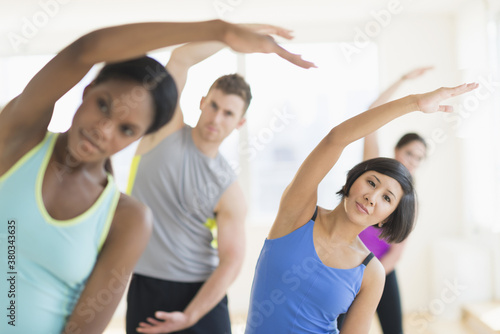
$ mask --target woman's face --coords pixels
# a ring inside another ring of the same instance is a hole
[[[414,140],[401,147],[395,149],[395,159],[403,164],[409,171],[413,175],[416,170],[420,165],[422,161],[426,155],[426,147],[420,140]]]
[[[344,200],[345,209],[349,219],[354,222],[365,227],[384,222],[397,207],[404,193],[400,184],[394,179],[384,174],[373,171],[367,171],[355,180],[349,191],[349,195]]]
[[[96,85],[87,87],[84,94],[82,103],[74,117],[72,125],[68,133],[68,148],[72,156],[78,161],[91,162],[102,160],[121,150],[136,140],[143,136],[152,123],[153,119],[153,101],[151,95],[144,87],[133,82],[113,80],[109,80]]]

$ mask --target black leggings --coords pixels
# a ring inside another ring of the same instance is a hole
[[[203,282],[197,283],[188,283],[167,281],[134,274],[131,281],[127,297],[126,328],[126,334],[137,334],[136,329],[138,326],[139,322],[145,322],[148,317],[154,317],[156,311],[164,311],[168,312],[177,311],[183,311],[196,294],[203,284]],[[224,334],[231,334],[231,329],[226,296],[216,306],[192,327],[175,333],[190,334],[209,334],[213,333]]]
[[[381,299],[377,308],[377,312],[382,329],[384,334],[403,334],[402,323],[402,315],[400,295],[395,271],[391,271],[386,277],[383,293]],[[339,331],[344,320],[344,314],[341,314],[337,320]]]

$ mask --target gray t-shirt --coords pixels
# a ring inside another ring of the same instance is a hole
[[[218,265],[219,259],[213,232],[214,220],[214,208],[223,193],[236,179],[236,175],[225,159],[219,154],[213,159],[202,154],[194,145],[191,133],[193,129],[187,125],[180,130],[170,135],[152,150],[141,156],[136,170],[131,172],[133,181],[132,195],[150,207],[154,216],[154,224],[152,236],[142,256],[135,267],[135,273],[155,278],[180,282],[203,282],[209,277]]]

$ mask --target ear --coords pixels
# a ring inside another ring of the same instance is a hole
[[[390,219],[389,218],[388,216],[387,218],[383,220],[384,221],[378,223],[378,225],[381,229],[385,223],[388,223],[386,222]]]
[[[348,195],[346,191],[346,186],[345,184],[342,188],[343,194],[344,192],[344,197],[346,197],[347,199]]]
[[[200,101],[200,111],[202,109],[202,105],[205,103],[206,97],[207,96],[202,96],[201,100]]]
[[[246,122],[246,117],[245,119],[244,115],[238,123],[236,127],[236,129],[240,129]]]

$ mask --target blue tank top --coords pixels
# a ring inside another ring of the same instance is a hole
[[[112,178],[109,174],[107,185],[95,203],[84,213],[72,219],[63,221],[54,219],[47,212],[42,199],[42,184],[46,169],[53,150],[57,135],[49,133],[44,140],[24,156],[0,178],[0,329],[0,333],[61,333],[79,297],[92,270],[101,247],[107,235],[120,194]],[[80,309],[82,315],[88,315],[89,319],[94,316],[94,310],[90,307]]]
[[[322,263],[315,250],[313,239],[313,234],[316,212],[314,217],[306,224],[289,234],[277,239],[266,239],[257,263],[251,294],[250,305],[245,334],[290,333],[338,333],[337,326],[337,319],[338,315],[346,312],[359,291],[366,266],[373,256],[372,252],[358,267],[347,269],[338,269],[326,266]]]

